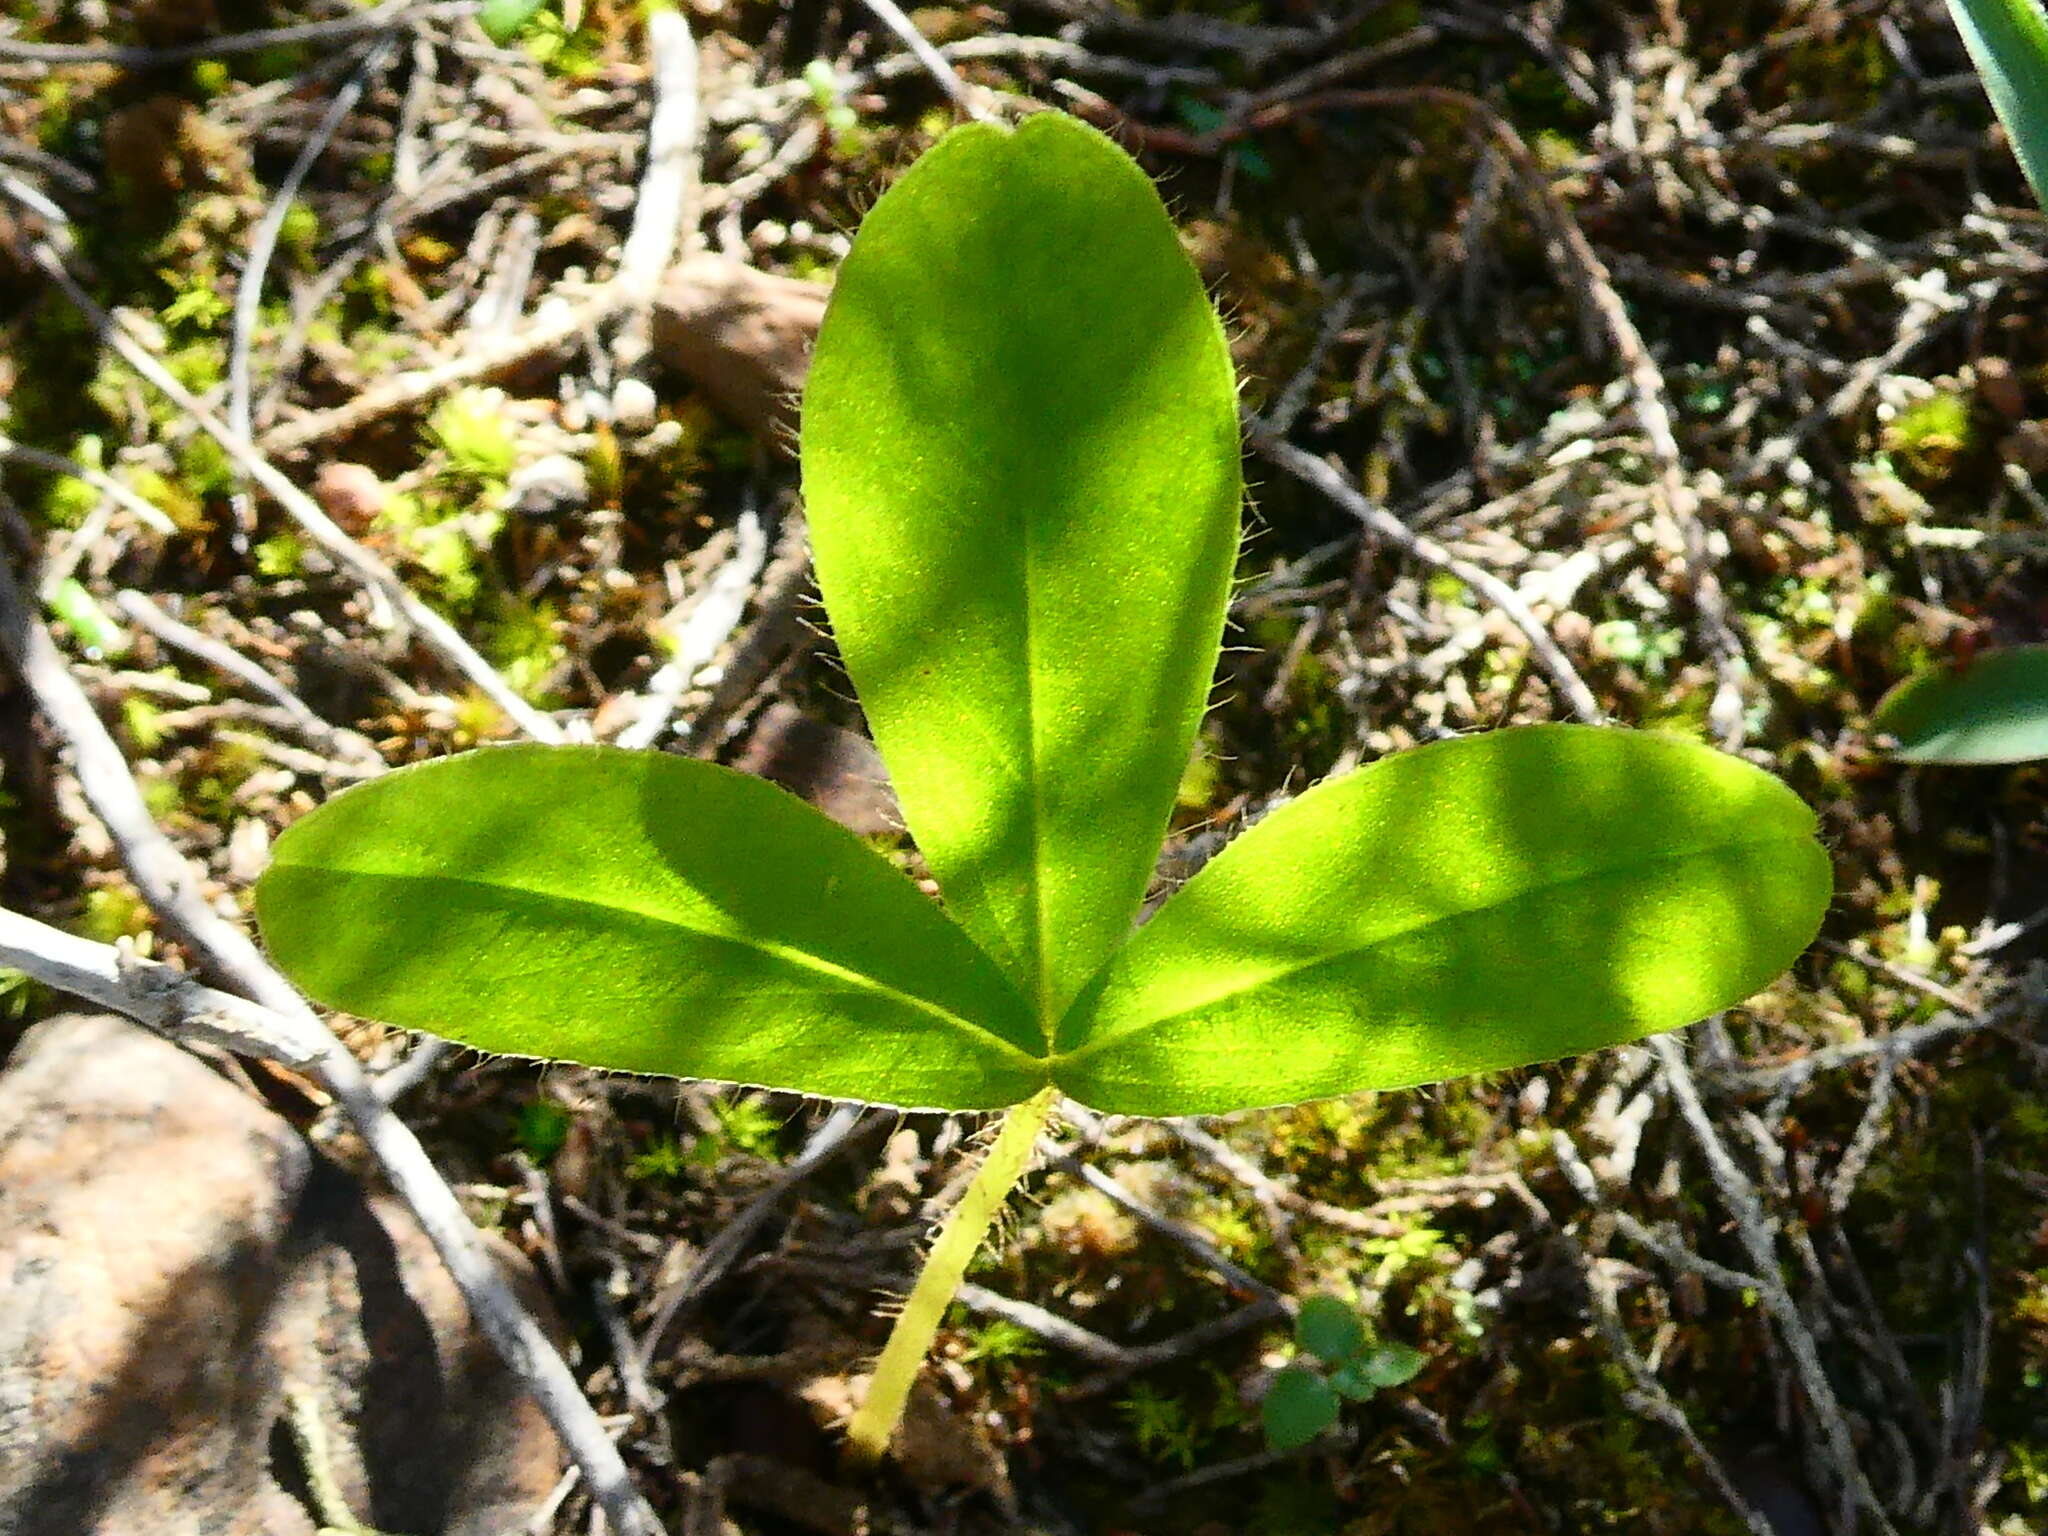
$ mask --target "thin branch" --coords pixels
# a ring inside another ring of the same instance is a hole
[[[969,1282],[962,1282],[953,1299],[970,1309],[1017,1324],[1042,1338],[1097,1365],[1124,1370],[1136,1370],[1130,1349],[1030,1302],[1001,1295]]]
[[[46,242],[38,242],[31,250],[38,265],[58,285],[109,347],[161,392],[187,413],[324,551],[387,601],[459,672],[481,689],[524,733],[544,743],[564,740],[560,727],[521,697],[445,618],[420,599],[381,560],[357,543],[309,497],[274,467],[245,435],[232,429],[180,384],[142,343],[86,293]]]
[[[129,949],[95,943],[12,911],[0,909],[0,963],[52,988],[122,1014],[174,1039],[195,1039],[235,1053],[263,1058],[300,1070],[315,1066],[329,1047],[325,1031],[310,1033],[303,1022],[268,1010],[235,995],[204,986],[185,971],[137,956]]]
[[[953,68],[951,64],[918,29],[915,24],[893,0],[862,0],[866,6],[905,46],[909,53],[963,114],[976,120],[989,120],[992,116]]]
[[[315,22],[239,33],[162,48],[97,44],[59,44],[27,42],[0,36],[0,62],[44,63],[59,66],[111,64],[126,69],[160,68],[196,60],[305,44],[338,41],[392,29],[409,22],[468,14],[476,10],[474,0],[419,5],[410,0],[389,0],[377,9]]]
[[[1656,1055],[1665,1080],[1729,1212],[1757,1283],[1756,1294],[1793,1360],[1795,1371],[1832,1464],[1831,1469],[1883,1536],[1897,1534],[1858,1457],[1848,1419],[1821,1360],[1819,1347],[1785,1284],[1775,1230],[1751,1182],[1734,1161],[1702,1102],[1681,1045],[1672,1035],[1653,1035],[1647,1043]]]
[[[116,593],[114,602],[119,611],[163,643],[188,654],[248,687],[285,713],[302,733],[353,767],[383,769],[386,765],[374,746],[363,736],[325,721],[275,677],[236,650],[173,617],[140,592],[128,588]]]
[[[283,1040],[304,1043],[304,1066],[337,1101],[433,1242],[484,1333],[545,1412],[572,1458],[580,1464],[598,1502],[621,1536],[659,1536],[660,1524],[633,1486],[622,1460],[548,1336],[515,1295],[451,1190],[413,1134],[379,1099],[360,1063],[326,1030],[319,1017],[241,928],[215,911],[196,874],[157,826],[118,747],[42,626],[25,604],[11,572],[0,562],[0,644],[46,720],[67,745],[86,800],[114,840],[135,886],[166,926],[216,973],[281,1020]]]
[[[742,511],[735,528],[734,553],[713,574],[675,635],[673,655],[650,679],[638,705],[640,712],[616,738],[616,745],[628,748],[650,748],[659,741],[681,699],[735,632],[766,560],[768,542],[758,515],[751,506]]]
[[[778,1173],[776,1178],[723,1227],[682,1277],[664,1289],[654,1302],[652,1319],[639,1346],[638,1369],[647,1371],[670,1327],[686,1308],[695,1303],[730,1269],[761,1226],[785,1198],[846,1144],[863,1122],[864,1106],[848,1104],[839,1106],[809,1137],[796,1158]]]
[[[611,285],[618,293],[626,315],[614,343],[614,354],[624,372],[647,353],[650,308],[660,282],[677,256],[679,240],[694,240],[700,126],[697,47],[683,12],[670,0],[648,4],[646,17],[653,102],[648,131],[647,158],[637,193],[633,218]]]
[[[1433,540],[1413,530],[1365,496],[1343,474],[1322,459],[1268,432],[1262,423],[1252,419],[1247,425],[1252,446],[1264,457],[1318,489],[1361,522],[1371,533],[1431,567],[1454,575],[1500,611],[1527,638],[1536,659],[1576,718],[1587,723],[1604,723],[1606,714],[1554,639],[1512,588],[1488,571],[1454,555]]]
[[[230,329],[227,421],[232,430],[246,439],[252,432],[249,371],[251,342],[258,316],[266,271],[301,184],[394,48],[394,39],[387,36],[374,45],[348,80],[341,87],[303,144],[252,234],[235,297]]]
[[[0,460],[13,460],[31,465],[46,472],[70,477],[91,485],[154,531],[167,536],[174,536],[179,530],[165,513],[115,477],[102,470],[83,465],[61,455],[20,444],[0,433]]]

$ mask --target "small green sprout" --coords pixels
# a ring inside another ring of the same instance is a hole
[[[1309,1444],[1335,1423],[1343,1401],[1366,1402],[1385,1389],[1405,1384],[1421,1371],[1426,1357],[1409,1345],[1375,1342],[1357,1310],[1337,1296],[1324,1293],[1303,1299],[1296,1319],[1295,1338],[1303,1357],[1276,1373],[1262,1402],[1262,1420],[1269,1448],[1287,1452]]]
[[[883,1454],[955,1289],[1032,1157],[1061,1095],[1115,1114],[1199,1116],[1405,1086],[1554,1059],[1682,1025],[1746,997],[1782,972],[1816,932],[1831,886],[1811,811],[1768,774],[1698,744],[1631,731],[1543,725],[1430,744],[1321,784],[1265,817],[1135,927],[1214,679],[1237,552],[1242,494],[1236,388],[1222,326],[1149,178],[1107,137],[1047,112],[1013,130],[973,123],[944,137],[875,204],[842,266],[815,352],[802,415],[803,479],[817,574],[838,645],[943,908],[880,852],[778,787],[693,758],[588,746],[495,748],[401,770],[339,795],[283,834],[255,896],[277,962],[320,1002],[489,1050],[913,1108],[1007,1112],[904,1305],[847,1435],[857,1455]]]
[[[537,1164],[546,1165],[566,1143],[575,1117],[566,1107],[548,1098],[536,1098],[522,1105],[515,1119],[514,1137],[519,1147]]]

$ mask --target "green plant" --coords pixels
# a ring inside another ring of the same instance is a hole
[[[2048,646],[2031,646],[1991,652],[1924,670],[1904,680],[1881,701],[1872,719],[1873,728],[1896,739],[1894,755],[1905,761],[1965,765],[2014,763],[2048,757]],[[2038,0],[1949,0],[1951,11],[2037,200],[2048,202],[2048,17]]]
[[[1414,1084],[1556,1058],[1680,1025],[1747,995],[1779,973],[1815,933],[1830,887],[1811,812],[1777,781],[1738,760],[1675,738],[1577,726],[1526,727],[1421,747],[1315,787],[1240,837],[1133,932],[1218,660],[1242,500],[1235,386],[1220,324],[1148,178],[1103,135],[1049,112],[1013,132],[978,124],[951,132],[876,204],[843,264],[816,349],[803,412],[802,469],[819,579],[838,643],[944,909],[884,856],[777,787],[694,759],[592,747],[503,747],[404,769],[339,796],[283,834],[256,894],[262,930],[279,963],[320,1001],[492,1050],[911,1107],[1009,1111],[898,1319],[848,1436],[863,1454],[883,1451],[951,1294],[1029,1160],[1060,1094],[1118,1114],[1208,1114]]]
[[[1407,1383],[1424,1367],[1424,1356],[1411,1346],[1375,1341],[1355,1308],[1334,1295],[1316,1294],[1303,1300],[1296,1319],[1295,1338],[1302,1357],[1276,1374],[1262,1402],[1262,1421],[1269,1448],[1283,1451],[1297,1449],[1313,1441],[1335,1422],[1343,1400],[1366,1402],[1382,1390]]]

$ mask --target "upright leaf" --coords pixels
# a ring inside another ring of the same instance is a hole
[[[1407,751],[1311,790],[1240,837],[1171,899],[1090,987],[1058,1030],[1054,1083],[1097,1110],[1143,1114],[1211,1113],[1433,1081],[1570,1055],[1683,1024],[1743,998],[1781,972],[1812,938],[1830,896],[1830,872],[1808,809],[1778,781],[1734,758],[1679,740],[1622,730],[1549,725],[1501,731]]]
[[[2038,201],[2048,205],[2048,20],[2038,0],[1950,0],[1950,9]]]
[[[1963,765],[2005,764],[2048,758],[2048,646],[2034,645],[1980,653],[1964,665],[1942,665],[1916,675],[1892,690],[1873,713],[1873,727],[1898,739],[1894,756],[1906,761]]]
[[[264,938],[281,965],[319,1002],[496,1052],[574,1060],[599,1067],[746,1083],[916,1107],[994,1109],[1027,1097],[1046,1083],[1040,1032],[1019,994],[956,926],[900,872],[845,830],[770,783],[676,756],[592,747],[505,747],[410,767],[344,793],[282,835],[256,895]]]
[[[914,835],[958,917],[1051,1022],[1128,931],[1154,863],[1213,673],[1237,535],[1240,492],[1234,383],[1221,327],[1148,179],[1110,140],[1068,118],[1044,113],[1012,132],[984,124],[956,130],[923,157],[871,210],[840,272],[818,340],[803,407],[802,456],[811,533],[828,615]]]

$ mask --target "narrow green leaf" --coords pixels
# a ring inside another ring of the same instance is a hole
[[[1320,1375],[1303,1365],[1285,1367],[1274,1376],[1260,1407],[1268,1446],[1275,1451],[1291,1451],[1310,1444],[1336,1421],[1340,1405],[1336,1393]]]
[[[81,647],[96,658],[119,659],[132,648],[127,631],[96,601],[87,588],[74,577],[66,577],[55,585],[47,600],[48,608],[72,633]]]
[[[1333,1365],[1361,1349],[1366,1340],[1365,1327],[1355,1308],[1333,1295],[1315,1293],[1302,1301],[1296,1321],[1296,1340],[1302,1349]]]
[[[1813,937],[1830,895],[1830,871],[1809,811],[1784,785],[1733,757],[1647,732],[1544,725],[1431,744],[1318,786],[1243,835],[1173,897],[1091,986],[1059,1028],[1053,1080],[1068,1094],[1102,1111],[1143,1114],[1212,1113],[1420,1083],[1571,1055],[1681,1025],[1747,996],[1782,971]]]
[[[910,826],[957,916],[1051,1022],[1128,931],[1154,864],[1214,670],[1236,541],[1241,490],[1233,376],[1220,324],[1148,178],[1103,135],[1050,112],[1014,131],[978,124],[951,132],[878,200],[841,268],[816,347],[803,407],[802,454],[810,528],[827,612]]]
[[[2037,0],[1950,0],[1950,9],[2038,201],[2048,206],[2048,17]]]
[[[913,883],[851,834],[772,784],[675,756],[592,747],[504,747],[407,768],[341,794],[282,835],[256,895],[265,942],[289,974],[322,1003],[489,1050],[640,1072],[745,1083],[915,1107],[993,1109],[1027,1097],[1047,1082],[1038,1028],[1018,992]]]
[[[1964,665],[1942,665],[1908,679],[1889,692],[1873,714],[1872,727],[1899,740],[1893,755],[1907,762],[1989,765],[2048,758],[2048,646],[2034,645],[1982,652]]]

